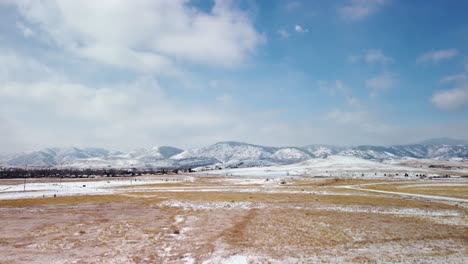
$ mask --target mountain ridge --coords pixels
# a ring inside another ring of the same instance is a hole
[[[285,147],[278,147],[264,146],[234,141],[224,141],[203,147],[184,150],[168,146],[159,146],[148,148],[141,148],[126,152],[108,150],[101,148],[79,148],[75,147],[57,148],[47,148],[35,151],[2,156],[0,163],[9,166],[56,167],[166,167],[196,167],[203,166],[226,167],[248,167],[290,164],[316,158],[323,158],[331,155],[348,156],[379,161],[410,158],[415,159],[437,159],[446,160],[455,159],[468,160],[468,141],[448,138],[436,138],[422,141],[414,144],[383,146],[365,145],[347,147],[322,144],[313,144],[300,147],[289,146]]]

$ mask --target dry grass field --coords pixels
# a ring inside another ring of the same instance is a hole
[[[468,263],[468,181],[463,179],[427,180],[391,180],[292,178],[285,179],[165,176],[142,177],[139,184],[112,187],[112,192],[81,195],[0,200],[0,263],[321,263]],[[3,186],[21,184],[21,181],[5,181]],[[42,180],[43,183],[55,184],[55,180]],[[403,194],[425,195],[420,197]]]

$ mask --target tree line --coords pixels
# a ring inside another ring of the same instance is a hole
[[[139,169],[135,168],[129,169],[89,169],[55,168],[16,168],[0,167],[0,179],[27,178],[85,178],[108,177],[126,177],[146,175],[169,174],[174,174],[186,172],[192,172],[191,168],[177,169]]]

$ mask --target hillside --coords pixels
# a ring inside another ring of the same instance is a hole
[[[454,160],[461,161],[468,160],[468,144],[463,140],[457,140],[445,138],[441,138],[424,141],[416,144],[385,146],[375,146],[369,145],[345,147],[328,145],[309,145],[302,147],[271,147],[231,141],[222,142],[199,148],[184,150],[174,147],[166,146],[147,148],[141,148],[126,152],[117,152],[99,148],[50,148],[24,153],[18,153],[0,156],[0,163],[9,166],[60,167],[95,168],[103,168],[114,167],[118,168],[145,167],[173,168],[178,167],[191,168],[205,166],[212,168],[254,167],[292,164],[318,158],[323,158],[331,155],[360,158],[365,160],[382,161],[409,159]]]

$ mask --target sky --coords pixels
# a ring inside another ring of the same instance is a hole
[[[364,144],[383,145],[411,143],[434,137],[468,138],[468,2],[455,0],[410,1],[396,0],[351,0],[329,1],[289,0],[191,0],[81,0],[0,0],[0,152],[22,151],[54,146],[99,147],[120,150],[166,145],[184,148],[199,147],[221,141],[239,141],[271,146],[301,146],[311,144],[360,145]]]

